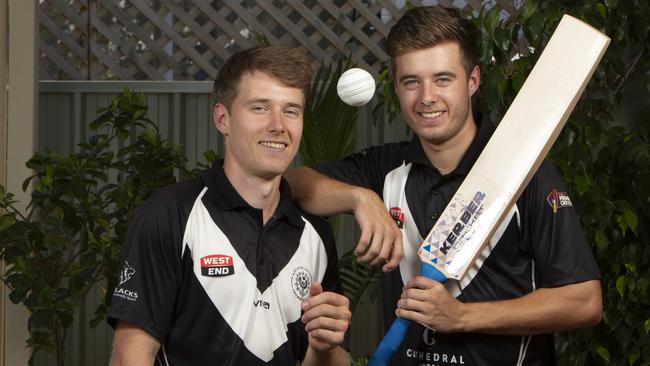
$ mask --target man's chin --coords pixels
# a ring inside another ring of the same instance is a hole
[[[265,167],[265,169],[259,171],[258,175],[263,178],[269,180],[271,180],[285,173],[285,172],[288,168],[289,164],[284,165],[271,167]]]

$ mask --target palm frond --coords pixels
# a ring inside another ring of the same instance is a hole
[[[346,105],[337,97],[336,84],[342,72],[350,67],[351,63],[349,59],[340,61],[336,65],[323,63],[319,67],[309,93],[309,99],[305,111],[303,133],[300,149],[301,164],[310,165],[336,160],[348,155],[354,151],[356,139],[356,125],[359,113],[358,108]]]

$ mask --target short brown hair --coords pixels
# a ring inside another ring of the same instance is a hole
[[[462,18],[459,9],[438,6],[415,7],[407,10],[395,25],[390,29],[385,45],[386,51],[391,58],[393,73],[395,69],[395,62],[396,58],[411,51],[432,47],[447,42],[457,42],[460,47],[464,65],[469,75],[474,66],[478,64],[479,50],[478,42],[480,33],[477,27],[471,20]]]
[[[302,89],[306,99],[313,74],[311,65],[304,50],[285,46],[258,46],[236,52],[222,66],[213,84],[213,94],[216,102],[224,104],[229,109],[237,95],[240,80],[245,73],[252,73],[256,71],[261,71],[278,79],[288,86]]]

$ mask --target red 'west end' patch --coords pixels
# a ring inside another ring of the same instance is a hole
[[[205,256],[200,258],[201,272],[202,276],[219,277],[226,276],[234,274],[234,263],[231,256],[217,254]]]
[[[405,216],[404,214],[399,207],[391,207],[389,211],[391,216],[395,222],[399,229],[403,228],[404,220]]]

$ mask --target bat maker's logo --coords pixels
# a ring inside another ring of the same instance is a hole
[[[469,224],[473,217],[476,218],[480,213],[481,203],[486,195],[484,192],[477,191],[474,197],[464,209],[459,219],[457,220],[442,246],[439,250],[446,255],[458,238],[462,238],[464,235],[463,231],[468,224]]]
[[[547,196],[547,201],[552,208],[553,209],[553,213],[557,213],[559,208],[568,207],[572,207],[572,203],[567,193],[565,192],[559,192],[554,188]]]
[[[405,216],[404,214],[399,207],[391,207],[389,211],[392,218],[395,222],[398,227],[398,228],[402,229],[404,224]]]
[[[119,280],[119,285],[121,285],[131,279],[131,278],[134,274],[136,272],[135,269],[130,266],[127,261],[124,261],[124,266],[120,273]]]
[[[307,299],[309,295],[309,291],[312,280],[312,277],[310,273],[306,268],[300,266],[295,268],[292,274],[291,283],[292,289],[295,295],[299,300],[303,301]]]

